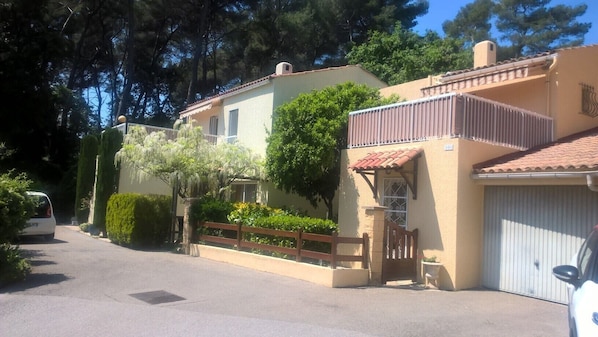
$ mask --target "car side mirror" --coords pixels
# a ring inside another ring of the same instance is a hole
[[[553,268],[553,274],[556,278],[560,280],[578,287],[580,283],[579,274],[579,270],[575,266],[569,265],[561,265]]]

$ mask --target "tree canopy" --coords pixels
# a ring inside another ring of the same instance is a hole
[[[550,7],[551,0],[477,0],[461,8],[454,20],[448,20],[443,23],[443,29],[447,36],[457,38],[465,38],[467,46],[491,38],[492,22],[499,33],[498,40],[504,43],[499,50],[499,58],[503,59],[538,53],[557,48],[575,46],[583,44],[585,34],[589,31],[592,23],[577,22],[577,19],[585,13],[588,5],[582,4],[569,6],[561,4]]]
[[[148,133],[146,128],[139,126],[133,126],[125,137],[123,147],[116,155],[117,161],[132,168],[131,172],[137,181],[142,181],[152,178],[157,178],[176,190],[177,195],[182,198],[201,196],[209,194],[215,197],[222,197],[226,189],[237,179],[259,177],[262,172],[260,159],[247,148],[235,143],[231,144],[225,143],[215,145],[208,142],[203,133],[201,127],[195,127],[191,124],[179,123],[174,127],[178,130],[174,138],[169,138],[164,131],[157,131]]]
[[[352,111],[396,101],[396,97],[381,99],[377,89],[348,82],[316,91],[300,94],[297,98],[278,107],[275,111],[272,130],[267,140],[266,174],[276,187],[303,196],[316,208],[321,200],[328,209],[329,218],[333,217],[333,201],[340,179],[340,158],[341,150],[346,148],[348,115]]]
[[[423,78],[429,75],[437,74],[452,70],[468,68],[472,65],[472,54],[470,50],[466,50],[461,47],[462,42],[452,38],[442,38],[436,33],[428,30],[425,35],[421,36],[414,32],[405,29],[398,25],[392,33],[373,32],[367,42],[352,49],[347,56],[350,63],[359,64],[390,85],[401,83]]]

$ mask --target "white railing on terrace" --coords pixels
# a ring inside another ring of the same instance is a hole
[[[530,111],[467,94],[450,93],[427,98],[351,112],[349,116],[348,139],[348,148],[353,148],[423,141],[434,139],[456,137],[521,149],[526,149],[553,141],[553,119]]]

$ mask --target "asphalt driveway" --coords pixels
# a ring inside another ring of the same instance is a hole
[[[135,251],[93,238],[68,226],[58,226],[54,242],[32,239],[21,243],[22,250],[32,259],[33,271],[27,281],[0,288],[0,336],[177,336],[182,335],[205,336],[453,336],[567,336],[566,306],[516,295],[487,290],[447,291],[405,289],[395,286],[332,289],[302,281],[199,258],[165,252]]]

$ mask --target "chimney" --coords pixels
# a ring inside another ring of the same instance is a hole
[[[477,68],[487,66],[496,63],[496,58],[497,52],[495,43],[490,41],[483,41],[476,44],[473,51],[474,55],[474,68]]]
[[[276,69],[275,74],[277,75],[288,74],[293,72],[293,69],[291,64],[287,62],[281,62],[276,65]]]

